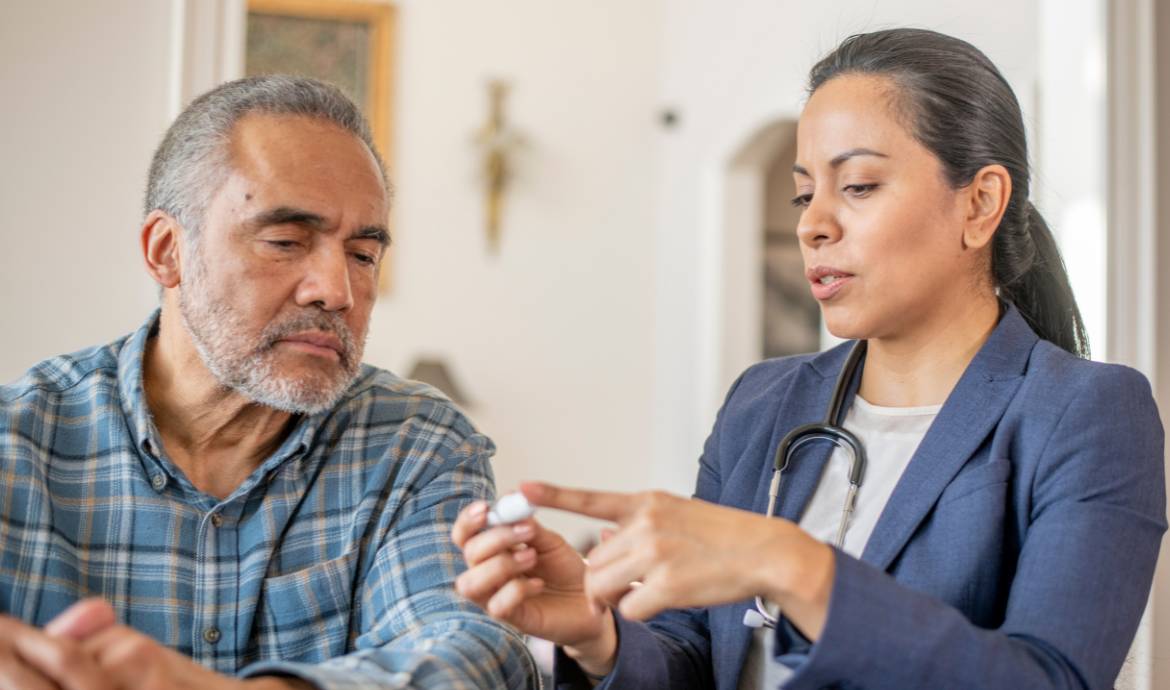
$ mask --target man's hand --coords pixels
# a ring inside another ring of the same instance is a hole
[[[311,690],[313,686],[295,679],[265,678],[246,680],[225,676],[210,670],[179,653],[162,645],[150,637],[125,626],[113,626],[88,638],[83,644],[83,649],[95,659],[98,666],[110,679],[115,690]]]
[[[0,616],[0,690],[114,690],[109,680],[93,658],[85,650],[81,641],[69,633],[90,633],[110,626],[114,622],[113,612],[105,603],[80,602],[53,622],[43,631],[10,617]],[[54,625],[67,629],[63,634],[53,634]]]
[[[51,622],[42,631],[10,618],[0,617],[0,690],[161,690],[294,690],[311,689],[311,685],[292,679],[267,678],[244,681],[215,673],[133,629],[116,625],[113,609],[105,601],[90,599],[76,603]]]

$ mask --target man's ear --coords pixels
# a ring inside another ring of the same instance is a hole
[[[142,250],[147,269],[153,279],[164,288],[174,288],[181,282],[182,270],[180,251],[184,229],[175,218],[163,211],[157,209],[150,212],[144,222],[141,233]]]
[[[986,166],[976,173],[970,184],[963,189],[967,197],[965,221],[963,233],[963,245],[965,249],[981,249],[991,242],[1005,212],[1011,197],[1012,183],[1010,174],[1004,166],[996,164]]]

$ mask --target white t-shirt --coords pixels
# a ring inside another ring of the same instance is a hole
[[[942,405],[919,407],[882,407],[871,404],[856,395],[842,425],[858,437],[866,452],[867,466],[857,497],[856,506],[845,534],[843,550],[853,556],[860,556],[900,477]],[[821,479],[799,523],[802,528],[817,539],[831,543],[835,541],[849,484],[850,457],[839,448],[831,455]],[[772,690],[780,686],[793,672],[773,659],[771,651],[774,632],[766,627],[755,630],[740,679],[739,690]],[[771,614],[779,611],[773,606],[769,606]]]

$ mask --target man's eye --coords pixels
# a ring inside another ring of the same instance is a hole
[[[267,243],[272,246],[285,250],[292,249],[298,246],[297,242],[289,240],[268,240]]]
[[[375,265],[377,262],[377,258],[368,254],[362,253],[354,253],[353,255],[356,260],[364,265],[371,266]]]
[[[798,195],[791,200],[791,203],[794,207],[801,208],[807,207],[811,202],[813,195],[809,192],[808,194]]]

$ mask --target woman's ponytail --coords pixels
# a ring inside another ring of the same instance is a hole
[[[1014,304],[1031,327],[1039,336],[1078,356],[1089,358],[1090,349],[1083,321],[1075,300],[1066,269],[1055,240],[1044,219],[1034,205],[1028,201],[1016,229],[1006,216],[993,242],[992,268],[1001,299]]]

